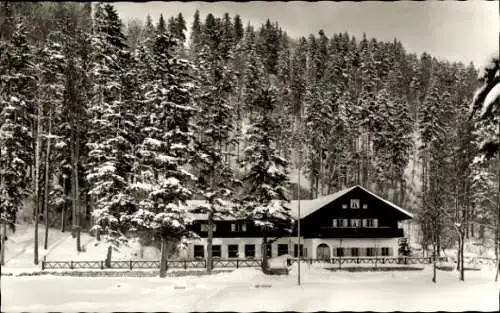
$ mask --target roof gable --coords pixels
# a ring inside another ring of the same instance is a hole
[[[310,215],[331,203],[339,199],[350,192],[356,189],[359,189],[375,198],[403,214],[408,219],[413,218],[413,214],[407,211],[393,203],[377,195],[361,186],[357,185],[352,187],[341,190],[333,194],[310,200],[300,200],[300,218],[302,219]],[[291,209],[291,214],[293,218],[298,219],[299,215],[298,204],[299,206],[299,200],[293,200],[284,204]],[[206,200],[189,200],[185,203],[187,204],[186,211],[195,207],[206,203]],[[189,213],[190,217],[195,220],[207,220],[209,214],[197,214]],[[226,217],[223,220],[233,220],[236,218]]]

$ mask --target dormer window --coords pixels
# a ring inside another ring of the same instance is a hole
[[[359,209],[360,207],[360,200],[358,199],[351,199],[350,202],[350,208],[353,209]]]
[[[362,207],[364,209],[368,209],[368,205],[367,204],[363,204]]]

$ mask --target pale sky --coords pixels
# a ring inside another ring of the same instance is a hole
[[[499,1],[488,1],[476,0],[463,2],[455,1],[433,1],[415,2],[411,1],[383,2],[331,2],[327,1],[315,2],[281,2],[277,1],[223,2],[118,2],[113,3],[125,24],[132,19],[144,20],[149,13],[156,24],[161,12],[165,18],[182,13],[190,28],[194,13],[197,8],[203,21],[208,12],[221,17],[226,11],[233,17],[239,13],[245,26],[249,20],[257,28],[268,18],[279,23],[282,28],[292,37],[307,36],[311,33],[317,34],[320,29],[324,30],[326,35],[330,37],[335,33],[346,32],[360,40],[364,31],[369,39],[373,37],[381,41],[392,41],[395,37],[402,42],[407,52],[417,53],[419,55],[425,51],[438,58],[452,61],[473,62],[477,66],[482,66],[491,55],[499,51]]]

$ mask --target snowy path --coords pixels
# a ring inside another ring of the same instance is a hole
[[[369,273],[340,273],[311,268],[303,271],[303,286],[296,286],[296,274],[285,276],[266,276],[253,269],[243,269],[232,272],[199,277],[151,278],[89,278],[48,276],[30,277],[2,277],[2,311],[28,311],[32,312],[49,311],[163,311],[180,312],[203,311],[336,311],[342,310],[361,311],[462,311],[467,310],[498,311],[499,284],[492,282],[493,271],[467,272],[466,282],[459,283],[456,272],[439,272],[437,284],[431,283],[431,269],[415,272]],[[256,288],[255,284],[271,284],[272,288]]]

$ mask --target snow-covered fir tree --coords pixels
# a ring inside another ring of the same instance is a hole
[[[91,187],[89,194],[95,198],[96,207],[93,213],[96,225],[94,230],[105,234],[107,239],[113,246],[117,247],[126,241],[125,233],[127,228],[120,220],[125,215],[136,209],[131,194],[127,178],[133,162],[132,147],[127,133],[133,123],[132,116],[126,112],[127,107],[123,102],[124,87],[122,83],[122,77],[124,73],[124,61],[123,57],[126,46],[126,40],[121,30],[121,23],[114,8],[109,4],[102,7],[99,3],[96,7],[94,33],[92,41],[94,69],[92,69],[93,95],[88,110],[90,117],[89,142],[87,144],[89,151],[88,171],[87,178]]]
[[[137,175],[136,182],[130,187],[138,197],[137,210],[123,219],[131,224],[135,230],[148,230],[161,239],[162,243],[162,249],[160,275],[164,275],[166,270],[167,250],[167,245],[170,240],[176,242],[191,234],[186,227],[188,221],[184,207],[185,201],[192,197],[192,191],[188,188],[189,182],[194,177],[185,168],[189,157],[192,153],[193,134],[192,119],[195,109],[192,97],[192,80],[187,76],[189,64],[184,60],[179,59],[174,56],[177,40],[167,33],[156,35],[152,51],[148,51],[147,47],[143,47],[144,51],[152,54],[145,66],[150,69],[143,81],[140,89],[144,96],[141,102],[142,110],[138,118],[141,122],[141,141],[136,150],[137,163],[135,171]]]
[[[198,137],[196,141],[194,157],[192,163],[198,170],[197,188],[202,197],[206,200],[206,204],[193,209],[194,213],[206,214],[208,218],[207,256],[208,260],[207,269],[212,271],[212,244],[214,219],[237,215],[234,190],[238,183],[235,177],[235,171],[229,162],[230,154],[225,148],[228,144],[232,144],[232,134],[234,125],[232,115],[234,109],[229,97],[232,91],[232,83],[235,78],[230,66],[231,62],[226,62],[224,58],[224,51],[227,47],[223,34],[219,33],[218,35],[214,34],[210,37],[217,49],[212,51],[206,44],[201,50],[199,55],[196,59],[200,62],[198,71],[199,77],[199,97],[197,97],[198,109],[196,125],[198,129]]]
[[[252,104],[253,110],[250,120],[250,126],[246,133],[247,146],[244,152],[243,164],[248,165],[249,169],[242,180],[245,184],[242,199],[242,205],[248,218],[262,229],[262,243],[263,269],[267,270],[267,249],[270,242],[269,237],[275,230],[282,231],[291,230],[293,224],[289,209],[286,203],[288,199],[287,193],[288,174],[287,169],[288,161],[280,156],[276,148],[277,138],[273,136],[276,132],[277,125],[275,117],[277,91],[273,88],[262,87],[257,91],[255,99]]]
[[[22,22],[16,25],[10,42],[0,44],[0,152],[0,221],[4,228],[8,226],[14,230],[18,211],[22,209],[23,201],[28,194],[30,188],[28,178],[30,174],[28,170],[33,161],[32,136],[31,128],[32,118],[30,112],[33,105],[35,88],[34,63],[34,58],[26,37],[26,28]]]

